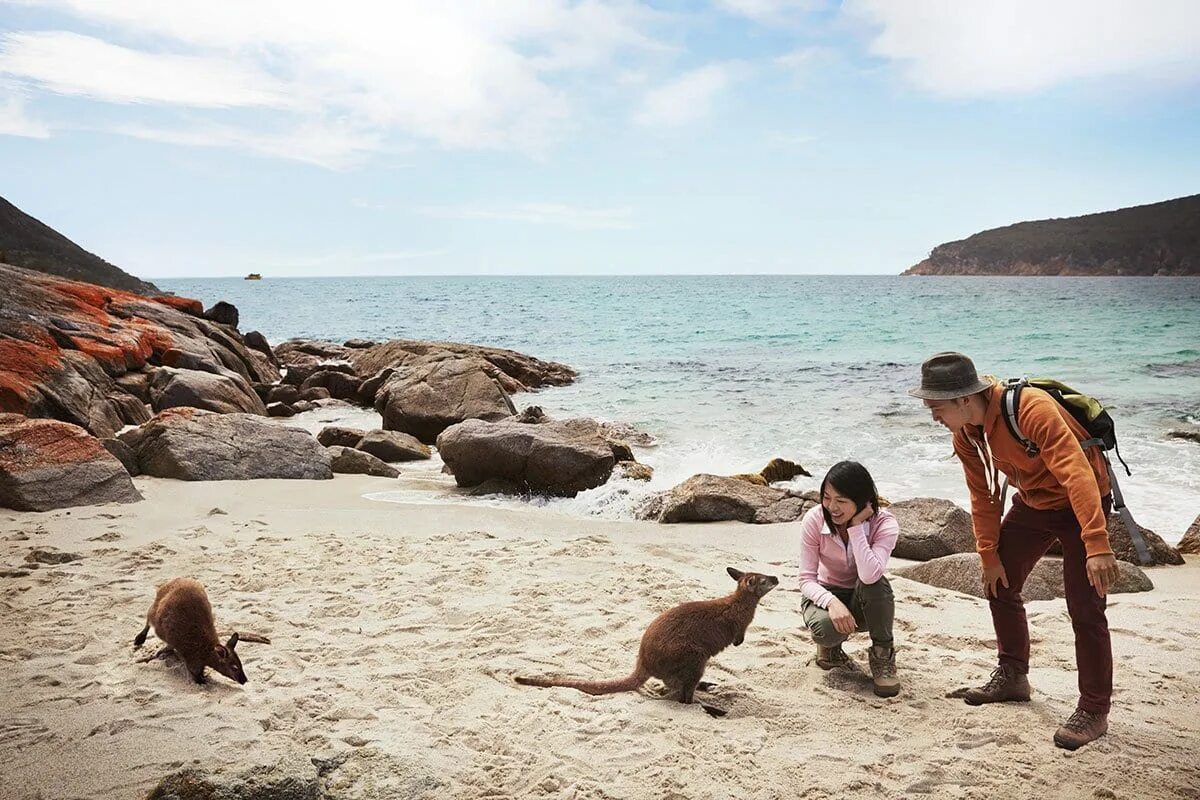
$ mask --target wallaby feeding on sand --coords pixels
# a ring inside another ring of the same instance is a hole
[[[718,599],[684,603],[664,612],[651,623],[643,635],[634,671],[626,678],[598,681],[590,681],[570,678],[516,677],[516,682],[526,685],[545,687],[559,686],[573,688],[594,695],[636,690],[651,677],[659,678],[672,690],[678,690],[680,703],[691,704],[697,688],[710,688],[701,682],[708,660],[729,646],[741,644],[761,598],[778,585],[778,577],[755,573],[744,573],[728,567],[726,572],[739,583],[734,593]],[[723,711],[704,705],[709,714],[722,715]]]
[[[223,646],[219,640],[210,603],[202,583],[189,578],[175,578],[158,587],[156,597],[148,612],[146,626],[134,639],[135,650],[143,645],[152,625],[156,635],[166,645],[156,653],[141,660],[147,662],[173,651],[181,657],[194,681],[201,684],[205,682],[204,670],[207,666],[243,685],[247,680],[240,659],[235,650],[239,640],[269,643],[267,638],[251,634],[233,633]]]

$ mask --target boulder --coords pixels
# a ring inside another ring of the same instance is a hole
[[[164,366],[180,369],[198,370],[215,374],[221,374],[225,370],[215,359],[208,355],[197,354],[184,351],[177,348],[172,348],[165,351],[160,359]]]
[[[893,569],[893,574],[900,577],[986,599],[981,576],[981,562],[977,553],[961,553],[933,559],[924,563]],[[1028,577],[1021,593],[1025,601],[1046,600],[1064,597],[1062,562],[1060,558],[1044,557],[1038,563]],[[1116,584],[1108,590],[1110,594],[1153,590],[1153,584],[1141,569],[1126,562],[1118,561],[1120,573]]]
[[[395,368],[388,367],[366,379],[361,383],[358,391],[357,402],[361,405],[368,407],[374,407],[379,388],[396,372]]]
[[[618,459],[613,443],[600,434],[597,423],[591,420],[569,420],[528,425],[510,419],[491,423],[478,419],[470,419],[449,427],[436,439],[439,453],[460,487],[475,487],[492,478],[510,482],[522,491],[561,496],[570,496],[603,484],[608,480]]]
[[[185,369],[164,368],[157,370],[150,384],[150,401],[155,411],[178,407],[190,407],[221,413],[244,413],[266,415],[266,407],[248,383],[239,377]]]
[[[305,412],[317,407],[314,402],[306,400],[299,400],[292,404],[291,405],[297,414]]]
[[[0,506],[22,511],[44,511],[60,508],[111,502],[126,503],[140,501],[142,497],[133,485],[128,470],[100,442],[78,426],[56,420],[27,418],[16,414],[0,414]]]
[[[136,425],[141,424],[148,420],[152,415],[146,403],[131,395],[120,392],[116,392],[109,396],[109,400],[117,411],[120,419],[125,425]]]
[[[387,367],[399,368],[443,360],[470,359],[486,363],[485,371],[502,385],[506,392],[512,393],[549,386],[568,385],[575,380],[577,372],[567,365],[545,361],[511,350],[458,343],[409,340],[391,340],[366,349],[340,348],[341,357],[349,359],[360,375],[372,375]]]
[[[251,349],[265,355],[272,364],[278,367],[279,363],[265,336],[261,333],[257,331],[250,331],[244,335],[243,340],[246,346]]]
[[[233,305],[225,301],[219,301],[203,313],[204,317],[209,320],[214,322],[232,327],[237,328],[239,321],[239,313],[237,308]]]
[[[329,454],[308,431],[272,423],[261,417],[248,414],[218,414],[192,408],[175,408],[160,413],[140,427],[121,434],[118,438],[134,450],[140,471],[145,475],[186,480],[236,480],[270,478],[301,479],[328,479],[332,477]]]
[[[328,389],[324,387],[310,387],[300,392],[300,399],[314,403],[321,400],[327,400],[331,399],[331,395]]]
[[[816,504],[814,493],[800,495],[780,489],[756,484],[730,477],[702,473],[694,476],[645,502],[635,513],[641,518],[656,520],[663,523],[725,521],[730,520],[759,524],[766,524],[795,521]]]
[[[937,498],[919,497],[895,503],[889,506],[899,525],[899,536],[892,555],[898,558],[923,561],[959,553],[973,553],[976,549],[971,515],[950,501]]]
[[[1200,443],[1200,427],[1193,429],[1176,429],[1168,432],[1169,437]]]
[[[149,385],[154,370],[148,367],[146,371],[129,372],[114,378],[117,388],[136,398],[143,403],[149,404]]]
[[[647,465],[639,463],[635,461],[619,461],[615,467],[615,472],[618,477],[630,480],[649,481],[652,479],[654,472],[653,468]]]
[[[280,384],[270,388],[267,395],[267,402],[279,402],[291,404],[294,403],[300,399],[300,391],[296,386],[288,384]]]
[[[396,431],[377,430],[367,432],[353,445],[355,448],[373,455],[385,462],[398,462],[430,459],[431,455],[430,448],[412,436]]]
[[[462,358],[421,363],[396,371],[378,391],[374,407],[383,415],[383,428],[411,434],[427,444],[435,442],[440,434],[450,426],[472,419],[495,421],[511,416],[515,410],[506,392],[494,378],[490,377],[479,359]]]
[[[140,470],[137,463],[136,455],[128,445],[116,438],[108,438],[100,440],[102,446],[119,461],[132,478],[140,475]]]
[[[372,340],[360,338],[354,338],[347,341],[343,344],[344,347],[352,349],[366,349],[376,346],[378,343]]]
[[[317,440],[324,446],[329,447],[334,446],[355,447],[367,432],[364,430],[340,426],[326,426],[317,435]]]
[[[268,403],[266,408],[268,417],[286,418],[294,416],[297,413],[293,407],[285,403],[279,402]]]
[[[1128,532],[1118,513],[1110,513],[1107,522],[1107,528],[1110,547],[1118,560],[1139,566],[1141,565]],[[1153,565],[1181,565],[1186,563],[1179,551],[1165,542],[1157,533],[1142,526],[1141,531],[1151,555]],[[1056,539],[1047,551],[1048,554],[1057,556],[1062,554],[1061,546]]]
[[[1195,554],[1200,553],[1200,515],[1189,527],[1180,541],[1177,547],[1177,551],[1181,554]]]
[[[334,473],[357,474],[364,474],[381,477],[394,478],[399,476],[400,472],[389,464],[367,452],[350,447],[338,445],[333,445],[328,448],[331,458],[331,466]]]
[[[356,400],[361,382],[356,376],[337,370],[321,369],[308,376],[300,385],[301,392],[312,387],[323,387],[329,390],[330,396],[337,399]]]

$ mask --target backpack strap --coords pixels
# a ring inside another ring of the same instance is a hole
[[[1036,455],[1040,452],[1040,448],[1023,434],[1019,427],[1018,416],[1021,390],[1028,385],[1028,379],[1023,377],[1008,379],[1005,383],[1001,398],[1001,415],[1010,434],[1025,448],[1026,454],[1031,457]]]

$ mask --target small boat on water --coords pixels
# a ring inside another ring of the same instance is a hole
[[[248,280],[261,280],[262,278],[261,273],[250,273],[243,279]]]

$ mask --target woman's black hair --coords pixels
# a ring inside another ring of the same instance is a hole
[[[831,485],[840,494],[852,500],[856,507],[856,513],[861,511],[869,502],[876,511],[881,507],[876,487],[871,475],[863,465],[854,461],[841,461],[830,468],[821,484],[819,497],[823,501],[827,485]],[[829,512],[822,502],[822,512],[829,531],[837,531]]]

